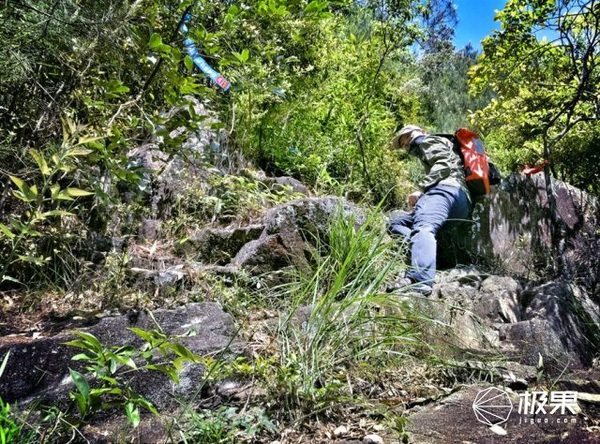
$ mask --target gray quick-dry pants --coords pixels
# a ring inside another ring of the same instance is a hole
[[[412,212],[403,214],[390,220],[388,224],[388,229],[391,234],[404,236],[411,244],[411,268],[405,275],[416,282],[423,282],[433,286],[436,272],[436,234],[446,221],[453,219],[465,219],[469,216],[470,210],[469,200],[464,190],[458,187],[443,185],[438,185],[429,189],[418,201]]]

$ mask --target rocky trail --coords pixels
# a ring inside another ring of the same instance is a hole
[[[368,383],[356,388],[371,407],[384,406],[404,419],[395,428],[376,415],[367,414],[362,405],[342,401],[341,413],[309,420],[301,430],[283,422],[266,442],[387,442],[442,443],[561,442],[584,443],[600,442],[600,361],[599,227],[597,202],[583,192],[561,182],[556,184],[559,217],[564,223],[563,274],[554,273],[543,177],[512,175],[493,195],[476,206],[472,220],[442,234],[439,244],[441,271],[432,295],[427,299],[408,292],[397,295],[406,310],[418,319],[421,341],[431,349],[438,363],[407,356],[405,367],[384,372],[380,385]],[[220,294],[234,291],[241,282],[252,297],[259,298],[287,280],[289,269],[310,270],[318,239],[326,239],[330,220],[338,214],[360,226],[369,210],[340,197],[320,196],[291,177],[268,177],[213,149],[219,136],[207,131],[196,133],[189,142],[204,158],[212,156],[213,167],[201,162],[184,165],[178,156],[170,158],[150,144],[130,154],[150,171],[152,214],[141,224],[137,238],[96,238],[97,250],[125,252],[128,259],[121,266],[123,284],[145,292],[147,298],[104,302],[82,282],[81,288],[68,294],[49,295],[25,310],[18,294],[7,294],[8,308],[1,323],[0,356],[11,355],[0,382],[0,393],[5,401],[25,409],[33,403],[60,405],[67,402],[74,385],[69,378],[69,368],[85,372],[81,363],[70,359],[81,351],[64,344],[75,338],[74,329],[91,333],[104,344],[138,347],[142,342],[128,328],[158,328],[168,337],[178,337],[181,344],[196,354],[234,362],[237,356],[252,362],[274,346],[272,336],[283,315],[268,301],[257,306],[224,306]],[[123,417],[110,410],[94,418],[82,429],[80,438],[95,442],[116,442],[117,437],[128,442],[164,442],[170,435],[168,418],[179,417],[183,400],[205,408],[273,404],[253,377],[206,378],[207,362],[183,364],[178,385],[164,376],[140,371],[128,383],[162,412],[160,417],[144,413],[138,430],[128,430]],[[243,181],[283,199],[261,202],[257,210],[242,215],[224,214],[203,226],[187,228],[184,242],[164,237],[173,203],[178,195],[200,187],[207,195],[222,195],[236,181]],[[572,412],[521,414],[517,412],[524,393],[577,392]],[[496,387],[512,407],[508,420],[494,431],[476,413],[473,406],[481,391]],[[226,185],[210,186],[213,177],[234,180]],[[295,313],[310,316],[310,305]],[[216,161],[227,158],[227,165]]]

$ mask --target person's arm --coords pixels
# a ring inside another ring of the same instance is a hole
[[[451,142],[443,138],[436,136],[430,136],[425,138],[419,147],[421,151],[423,160],[430,168],[429,172],[419,185],[424,191],[440,182],[442,180],[450,176],[452,171],[452,152],[453,148]]]

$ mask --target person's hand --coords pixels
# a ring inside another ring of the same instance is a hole
[[[421,197],[423,193],[419,191],[418,191],[411,193],[407,198],[407,202],[408,204],[411,208],[415,206],[420,197]]]

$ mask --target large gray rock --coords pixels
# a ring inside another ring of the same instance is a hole
[[[303,183],[296,179],[292,177],[286,176],[278,176],[280,177],[269,178],[265,178],[265,182],[271,185],[275,190],[279,190],[283,191],[287,188],[292,190],[294,193],[303,194],[309,197],[310,193],[308,188]]]
[[[231,265],[245,270],[254,275],[277,271],[292,265],[300,269],[305,269],[309,266],[306,257],[310,252],[308,245],[304,241],[299,233],[286,233],[285,239],[278,234],[262,236],[258,239],[250,242],[242,247],[231,263]],[[293,235],[293,243],[289,241]]]
[[[510,274],[530,279],[543,276],[556,262],[551,243],[551,222],[543,174],[529,176],[514,174],[504,180],[501,186],[496,188],[490,196],[478,200],[472,215],[473,222],[464,224],[460,227],[440,233],[441,256],[451,263],[481,261],[487,264],[492,264]],[[597,253],[600,249],[599,217],[600,209],[597,200],[586,193],[556,179],[553,183],[557,207],[557,216],[566,230],[563,234],[565,270],[570,278],[575,279],[591,290],[597,289],[600,272],[600,257]]]
[[[298,231],[315,236],[321,236],[326,239],[327,231],[332,218],[337,215],[347,219],[353,219],[354,223],[361,224],[365,219],[365,214],[359,207],[343,198],[328,196],[330,197],[306,198],[300,199],[276,206],[267,212],[263,219],[266,235],[291,231]]]
[[[365,216],[361,209],[342,198],[332,197],[306,198],[279,205],[269,210],[263,218],[262,222],[264,229],[259,238],[248,243],[241,248],[231,262],[232,266],[241,268],[253,274],[259,274],[280,269],[292,265],[302,269],[308,266],[311,257],[318,239],[326,243],[330,221],[338,214],[342,217],[351,219],[358,224],[364,222]]]
[[[432,342],[437,340],[441,333],[438,326],[443,325],[447,335],[451,336],[451,343],[461,349],[471,350],[487,354],[500,346],[498,326],[510,322],[516,322],[521,319],[521,309],[518,302],[519,284],[511,277],[491,276],[480,274],[476,269],[456,269],[449,272],[440,274],[439,283],[435,286],[431,299],[421,301],[421,309],[438,322],[430,333]]]
[[[227,228],[222,228],[210,227],[201,229],[193,233],[187,238],[186,242],[177,247],[178,252],[194,259],[195,261],[206,264],[225,265],[231,261],[244,245],[258,238],[264,230],[264,225],[258,224],[247,225],[247,226]]]
[[[446,345],[452,345],[460,350],[484,354],[501,353],[508,359],[527,365],[537,366],[541,355],[545,369],[552,374],[558,374],[566,368],[574,369],[590,366],[594,357],[600,350],[600,309],[582,287],[560,281],[554,281],[523,290],[518,282],[511,277],[482,275],[473,269],[457,269],[447,273],[442,273],[431,298],[419,301],[420,310],[436,321],[428,332],[428,340],[435,342],[443,341]]]
[[[222,270],[229,274],[240,272],[254,276],[270,273],[269,282],[274,283],[286,278],[273,273],[291,266],[304,270],[308,269],[317,244],[326,245],[330,222],[337,216],[349,219],[358,225],[365,220],[365,214],[360,208],[342,198],[334,197],[309,198],[294,200],[274,207],[268,210],[262,218],[254,223],[238,227],[209,227],[203,228],[190,235],[186,242],[175,246],[175,251],[158,247],[133,244],[129,246],[131,261],[130,274],[139,286],[157,289],[176,287],[185,287],[187,281],[193,280],[194,273],[210,267],[219,274]],[[187,256],[187,260],[183,260],[180,256]]]
[[[191,96],[186,96],[187,106],[173,108],[162,116],[170,128],[162,127],[157,129],[156,134],[163,134],[154,137],[148,142],[134,148],[127,153],[130,168],[142,170],[142,179],[137,186],[148,193],[150,206],[150,217],[159,221],[167,219],[177,210],[175,203],[180,195],[185,192],[193,192],[197,195],[208,195],[211,191],[210,178],[234,173],[246,167],[248,163],[238,149],[228,142],[228,132],[224,129],[219,129],[218,116],[197,99]],[[150,235],[149,240],[157,234],[151,229],[149,233],[142,229],[140,235]]]
[[[500,338],[506,351],[518,357],[519,361],[526,364],[535,365],[541,355],[546,368],[553,373],[559,373],[566,368],[574,368],[591,365],[600,347],[600,309],[581,288],[561,281],[544,284],[523,292],[519,296],[523,309],[522,321],[504,325],[499,328]]]
[[[226,349],[228,353],[241,353],[243,345],[235,336],[236,331],[233,318],[214,303],[195,303],[173,310],[155,310],[151,316],[143,312],[131,315],[103,318],[95,325],[82,330],[92,333],[104,344],[119,346],[128,344],[139,346],[143,342],[127,328],[136,327],[147,330],[156,329],[158,324],[164,333],[170,337],[177,337],[176,341],[199,355],[207,355]],[[10,357],[4,374],[0,380],[0,397],[7,402],[25,401],[37,396],[50,401],[64,399],[70,388],[67,369],[72,368],[83,371],[80,363],[70,359],[82,351],[63,344],[74,338],[72,332],[67,331],[51,337],[37,339],[21,336],[5,337],[0,340],[0,357],[10,351]],[[201,365],[186,365],[180,377],[180,384],[176,385],[163,375],[148,372],[135,375],[131,382],[135,390],[161,408],[172,402],[173,396],[186,397],[193,395],[202,379],[203,369]]]
[[[463,388],[440,401],[416,408],[409,414],[407,431],[410,437],[409,442],[417,444],[462,444],[469,443],[490,444],[513,443],[552,443],[591,444],[600,441],[600,433],[596,430],[587,429],[583,417],[568,415],[546,415],[550,422],[539,424],[529,422],[534,416],[524,416],[525,420],[518,413],[519,397],[516,393],[501,387],[496,388],[486,385]],[[506,435],[501,436],[493,432],[486,424],[479,422],[473,409],[473,404],[480,392],[490,389],[495,391],[493,395],[507,396],[510,401],[503,398],[496,398],[495,403],[500,399],[508,405],[512,404],[512,410],[496,408],[492,413],[498,413],[503,417],[508,416],[508,421],[500,426],[506,430]],[[566,423],[559,423],[557,418],[566,419]],[[576,423],[570,422],[574,418]]]

